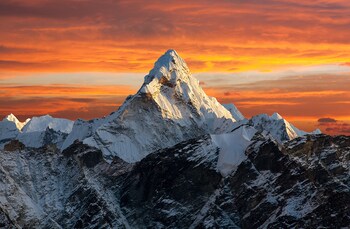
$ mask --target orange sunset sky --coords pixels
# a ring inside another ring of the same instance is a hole
[[[13,113],[22,120],[26,118],[49,113],[53,116],[73,119],[80,118],[89,119],[106,115],[117,109],[127,95],[135,93],[158,57],[168,49],[175,49],[186,61],[194,76],[199,79],[205,91],[223,103],[234,103],[247,118],[263,112],[270,114],[276,111],[300,128],[308,131],[317,128],[328,134],[350,134],[350,0],[268,0],[182,1],[84,0],[0,0],[0,116]]]

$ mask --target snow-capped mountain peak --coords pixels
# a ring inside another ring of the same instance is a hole
[[[19,123],[19,121],[15,115],[11,113],[12,114],[7,115],[3,120],[6,120],[14,122],[18,121]]]
[[[162,88],[174,88],[181,89],[178,93],[187,94],[189,89],[193,91],[199,87],[199,83],[191,74],[187,65],[183,59],[179,56],[175,50],[170,49],[164,54],[156,61],[152,70],[145,76],[144,83],[140,89],[138,93],[146,94],[153,97],[160,93]],[[188,84],[191,88],[185,88]],[[188,96],[185,98],[188,99]],[[165,92],[164,90],[161,92]]]
[[[18,130],[22,130],[22,128],[31,120],[29,119],[28,119],[24,122],[20,122],[15,115],[11,113],[12,114],[7,115],[3,120],[4,121],[9,121],[15,123],[16,126]]]
[[[34,117],[23,127],[22,132],[24,133],[37,132],[46,131],[47,128],[64,133],[70,133],[72,129],[73,125],[73,121],[67,120],[68,119],[56,118],[51,117],[53,116],[47,115],[43,115],[45,116]]]
[[[2,148],[6,142],[7,142],[17,137],[20,131],[16,125],[16,123],[8,119],[7,120],[8,116],[1,121],[0,122],[0,148]],[[11,119],[12,118],[11,116],[9,117]]]
[[[190,76],[189,72],[190,72],[188,67],[184,60],[179,56],[175,50],[170,49],[164,54],[155,62],[154,67],[146,77],[145,75],[145,85],[149,84],[152,80],[156,79],[162,83],[166,83],[175,84],[179,80],[184,81],[188,81]],[[175,74],[180,72],[185,74]]]
[[[71,132],[74,122],[66,119],[56,118],[51,117],[50,115],[46,115],[38,117],[33,117],[32,119],[28,119],[24,122],[20,122],[15,115],[11,114],[3,119],[0,123],[0,148],[2,148],[8,143],[12,140],[18,140],[26,146],[29,147],[39,148],[47,144],[55,144],[60,148],[67,135]]]
[[[272,114],[271,117],[271,118],[275,120],[280,120],[284,118],[278,113],[276,112]]]
[[[98,128],[94,126],[87,128],[85,132],[81,133],[82,128],[77,126],[67,138],[69,142],[62,144],[66,147],[74,141],[74,138],[82,139],[84,143],[101,149],[105,156],[118,156],[128,162],[133,162],[138,161],[154,150],[172,146],[182,141],[206,134],[213,134],[222,133],[232,128],[232,124],[236,121],[228,110],[223,107],[215,98],[208,97],[200,86],[199,81],[192,76],[184,60],[173,50],[169,50],[155,62],[154,68],[145,77],[144,82],[139,91],[133,96],[129,96],[119,110],[103,120]],[[94,121],[89,123],[98,123]]]
[[[309,134],[319,134],[322,132],[318,129],[310,133],[300,130],[292,124],[290,123],[277,113],[272,114],[274,115],[268,116],[267,114],[263,114],[257,115],[252,117],[249,121],[257,130],[266,132],[279,142],[281,143],[285,141],[291,140],[295,138]]]
[[[192,76],[184,60],[179,56],[175,50],[168,50],[165,54],[160,57],[155,63],[154,67],[145,78],[144,83],[139,91],[139,94],[153,100],[161,109],[163,117],[168,118],[184,120],[187,115],[192,116],[199,115],[205,118],[199,122],[205,121],[210,126],[207,128],[215,128],[210,132],[215,132],[216,124],[212,124],[214,118],[223,118],[231,120],[232,122],[236,121],[228,111],[214,98],[208,97],[200,86],[198,80]],[[193,113],[193,111],[198,114],[185,114],[184,111]],[[190,110],[186,109],[190,106]]]

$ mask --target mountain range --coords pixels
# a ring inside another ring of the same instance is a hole
[[[173,50],[168,50],[156,62],[136,94],[128,96],[118,110],[104,117],[86,121],[78,118],[75,122],[46,115],[29,119],[22,123],[12,114],[4,118],[0,123],[0,226],[7,228],[284,228],[346,227],[350,224],[350,178],[349,174],[350,138],[345,136],[334,137],[322,134],[319,130],[308,133],[297,128],[278,114],[259,114],[247,120],[234,104],[220,104],[215,98],[207,96],[201,87],[199,81],[192,76],[184,60]]]

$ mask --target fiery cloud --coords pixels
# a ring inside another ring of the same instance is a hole
[[[0,115],[3,116],[7,115],[9,111],[15,114],[23,120],[29,117],[43,115],[48,113],[54,116],[68,118],[73,120],[79,118],[90,119],[96,117],[102,117],[118,109],[118,108],[123,102],[126,96],[130,94],[134,94],[136,90],[128,86],[119,85],[111,86],[75,86],[53,85],[46,85],[44,86],[1,86],[0,89],[1,94],[0,99]]]
[[[321,125],[325,123],[336,123],[337,121],[335,119],[331,118],[322,118],[318,119],[318,121],[320,124]]]
[[[298,76],[289,76],[274,80],[268,80],[245,84],[234,84],[218,85],[214,87],[205,86],[209,83],[205,82],[204,86],[205,90],[209,95],[214,96],[222,103],[234,103],[247,118],[260,113],[266,113],[271,114],[277,111],[285,118],[299,125],[299,127],[310,131],[316,128],[320,128],[323,132],[331,134],[349,134],[343,129],[339,129],[340,125],[328,125],[334,119],[328,118],[318,118],[331,116],[346,123],[350,121],[350,90],[348,86],[350,83],[350,78],[347,73],[343,75],[314,75],[302,77]],[[319,125],[323,123],[327,125]]]
[[[349,68],[350,52],[350,2],[343,0],[317,0],[313,1],[297,0],[235,1],[170,1],[110,0],[63,0],[59,1],[43,0],[6,0],[0,2],[0,114],[5,115],[12,112],[24,117],[49,113],[55,115],[74,119],[78,117],[91,118],[106,115],[120,105],[126,96],[137,92],[135,87],[141,80],[131,77],[126,85],[118,77],[108,80],[99,78],[99,73],[141,73],[146,74],[160,54],[170,48],[177,49],[192,71],[199,74],[229,73],[228,75],[215,77],[201,82],[206,92],[224,103],[234,102],[247,117],[260,113],[269,113],[278,112],[309,130],[316,128],[320,117],[331,117],[337,120],[336,124],[350,122],[350,97],[349,88],[350,82],[349,71],[337,75],[336,70]],[[325,66],[312,69],[312,74],[299,71],[287,76],[283,75],[273,79],[246,74],[234,79],[231,75],[255,71],[276,74],[282,69],[293,69],[308,66]],[[70,73],[98,74],[88,85],[75,78],[73,83]],[[42,84],[36,75],[59,74],[52,80],[42,79]],[[331,133],[341,133],[333,127],[320,126],[322,130]]]
[[[0,27],[1,31],[0,42],[0,68],[7,71],[87,71],[144,72],[148,70],[151,63],[160,53],[169,48],[179,49],[194,71],[214,71],[233,72],[251,70],[269,70],[290,65],[309,65],[335,63],[348,63],[350,46],[347,38],[350,34],[350,4],[346,1],[326,1],[318,0],[313,2],[288,0],[280,1],[268,0],[263,2],[255,1],[159,1],[149,1],[145,3],[137,0],[127,1],[102,0],[97,3],[93,0],[76,1],[68,0],[57,1],[39,0],[29,2],[24,0],[8,0],[0,2]]]

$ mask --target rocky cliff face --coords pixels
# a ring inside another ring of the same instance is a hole
[[[60,154],[54,148],[28,149],[10,152],[1,151],[0,184],[0,218],[4,227],[71,228],[239,228],[314,228],[318,227],[335,228],[347,227],[350,223],[350,189],[349,165],[350,149],[350,137],[332,137],[324,135],[307,136],[299,138],[281,145],[257,133],[245,153],[247,157],[231,174],[223,177],[217,167],[220,150],[214,143],[211,136],[207,135],[183,142],[171,148],[161,150],[151,154],[136,164],[129,164],[115,157],[112,163],[107,163],[102,156],[102,152],[96,149],[77,142]]]
[[[122,177],[130,168],[117,160],[109,164],[103,160],[101,151],[77,143],[62,154],[52,147],[48,147],[37,149],[28,149],[12,152],[0,152],[1,163],[0,172],[0,208],[4,219],[8,219],[8,224],[18,228],[104,228],[119,227],[127,223],[119,207],[118,193],[119,185],[118,177]]]
[[[338,228],[347,226],[350,222],[350,208],[348,204],[350,199],[349,180],[349,137],[338,137],[334,138],[324,135],[301,138],[287,144],[283,147],[272,140],[268,140],[256,134],[255,141],[246,151],[248,158],[242,162],[234,173],[224,178],[218,175],[213,166],[207,161],[215,161],[215,150],[207,148],[212,154],[212,158],[203,163],[201,157],[196,157],[197,161],[192,160],[194,154],[202,149],[211,140],[194,141],[188,150],[180,156],[172,156],[171,161],[176,161],[169,166],[162,160],[158,163],[156,168],[150,170],[150,160],[158,161],[152,157],[148,157],[135,167],[129,178],[122,197],[122,206],[127,209],[129,220],[136,228],[145,225],[152,227],[179,228],[279,228],[313,228],[317,227]],[[297,156],[305,146],[299,144],[313,145],[313,151],[306,150],[310,155],[302,153],[303,157]],[[175,176],[170,176],[176,164],[180,164],[181,172]],[[177,155],[178,150],[183,152],[183,145],[178,145],[170,155]],[[162,153],[152,156],[164,159]]]

